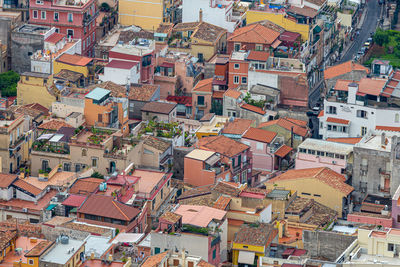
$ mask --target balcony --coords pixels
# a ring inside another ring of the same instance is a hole
[[[22,144],[25,139],[25,136],[23,135],[21,136],[16,140],[14,142],[10,143],[9,148],[11,150],[13,150],[17,148]]]
[[[208,107],[208,103],[207,102],[199,103],[196,101],[195,102],[195,106],[199,108],[207,108]]]

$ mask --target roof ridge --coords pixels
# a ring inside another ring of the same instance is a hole
[[[327,169],[330,170],[328,167],[320,167],[320,171],[319,169],[318,173],[317,173],[313,176],[316,178],[318,178],[321,173]]]
[[[121,207],[118,207],[117,203],[116,205],[114,198],[112,201],[113,204],[120,212],[127,220],[129,220],[128,216],[119,208]]]

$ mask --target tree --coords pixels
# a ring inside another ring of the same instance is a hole
[[[388,43],[389,41],[389,33],[386,31],[381,30],[383,29],[378,29],[374,35],[373,38],[374,42],[380,46],[382,46]]]
[[[104,176],[98,172],[94,172],[91,176],[91,177],[96,178],[104,179]]]
[[[0,76],[0,86],[1,96],[3,97],[16,96],[17,92],[17,84],[20,78],[19,74],[13,71],[7,71],[9,72],[1,73]]]

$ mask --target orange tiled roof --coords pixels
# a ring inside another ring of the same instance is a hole
[[[276,137],[277,133],[262,129],[254,128],[250,128],[245,134],[243,137],[244,138],[253,140],[261,142],[271,143],[274,138]]]
[[[266,122],[259,124],[258,128],[262,128],[267,127],[273,125],[278,125],[283,128],[284,128],[289,131],[291,131],[292,126],[293,128],[293,132],[298,135],[305,137],[308,133],[308,129],[305,127],[296,123],[293,121],[289,120],[286,118],[279,118],[278,120],[274,120]]]
[[[318,118],[325,116],[324,115],[324,110],[321,110],[319,114],[318,113]]]
[[[154,267],[159,266],[159,265],[163,260],[165,258],[168,256],[168,252],[170,251],[166,251],[152,256],[147,257],[143,263],[142,262],[141,267]]]
[[[201,92],[212,92],[212,84],[213,78],[209,78],[209,79],[200,80],[195,86],[192,91]]]
[[[173,212],[168,211],[164,213],[160,218],[161,219],[163,219],[173,224],[174,224],[179,221],[182,217],[182,216],[178,214]]]
[[[0,188],[7,188],[17,179],[17,175],[13,174],[0,173]]]
[[[253,122],[252,120],[237,118],[234,119],[234,120],[225,124],[223,129],[222,132],[223,134],[227,134],[242,135],[248,130]]]
[[[324,79],[330,79],[350,72],[354,70],[364,71],[367,73],[369,73],[369,69],[359,64],[355,63],[354,63],[351,61],[347,61],[347,62],[340,64],[327,68],[324,72]]]
[[[293,150],[294,149],[286,145],[282,145],[275,153],[275,155],[281,158],[283,158]]]
[[[235,42],[255,43],[260,44],[271,44],[279,37],[280,33],[276,31],[264,26],[260,24],[253,24],[241,28],[237,28],[228,39],[228,41]]]
[[[334,90],[341,91],[348,91],[348,87],[349,83],[353,83],[355,81],[350,80],[346,80],[338,79],[336,82],[335,87],[334,85]],[[356,81],[355,83],[357,83]]]
[[[360,141],[361,141],[362,138],[360,137],[351,137],[349,138],[327,138],[327,141],[335,142],[339,143],[352,144],[356,144]],[[399,130],[400,132],[400,128],[399,126]]]
[[[248,104],[243,104],[242,103],[241,108],[257,113],[263,115],[267,112],[262,109],[258,107]]]
[[[53,243],[52,241],[44,240],[46,241],[42,241],[32,248],[29,252],[24,255],[26,257],[37,257],[42,255]]]
[[[251,50],[248,55],[247,58],[247,60],[262,61],[267,61],[270,55],[268,52],[262,51],[257,51]]]
[[[38,129],[49,130],[57,131],[58,130],[62,127],[67,127],[72,128],[72,126],[61,120],[57,120],[53,119],[53,120],[48,121],[38,126]]]
[[[214,151],[228,157],[232,157],[240,153],[249,148],[250,147],[246,145],[225,136],[221,135],[219,136],[211,137],[204,137],[199,140],[200,149],[201,148],[206,149],[212,151]]]
[[[340,119],[338,118],[328,117],[326,121],[329,122],[333,123],[342,124],[348,125],[351,122],[348,120]]]
[[[229,197],[223,196],[221,195],[214,204],[213,207],[214,208],[218,209],[225,210],[226,208],[229,204],[231,200],[231,198]]]
[[[376,130],[388,131],[399,132],[400,132],[400,127],[396,127],[384,126],[376,126]]]
[[[13,183],[13,184],[21,189],[22,189],[36,196],[40,194],[42,191],[42,190],[30,184],[23,180],[19,179]]]
[[[267,183],[273,183],[285,180],[306,179],[316,179],[326,184],[340,192],[346,196],[351,193],[354,189],[353,187],[345,183],[346,179],[344,176],[326,167],[319,167],[321,168],[300,169],[296,170],[292,169],[280,175],[269,180]]]
[[[238,91],[233,89],[228,89],[225,93],[224,95],[228,97],[229,97],[237,99],[241,96],[241,92]]]
[[[309,122],[297,119],[286,117],[285,118],[285,119],[294,123],[301,126],[306,127],[307,127],[308,123]]]
[[[93,60],[93,58],[86,57],[82,56],[76,54],[72,55],[64,53],[55,61],[59,62],[64,63],[72,65],[83,66],[85,66]]]
[[[369,78],[362,78],[358,83],[359,87],[358,88],[358,92],[370,95],[374,95],[376,96],[380,95],[387,81],[387,79]]]

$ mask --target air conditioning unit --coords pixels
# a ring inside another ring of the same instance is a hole
[[[334,165],[338,163],[336,161],[332,161],[332,165],[333,163]]]

